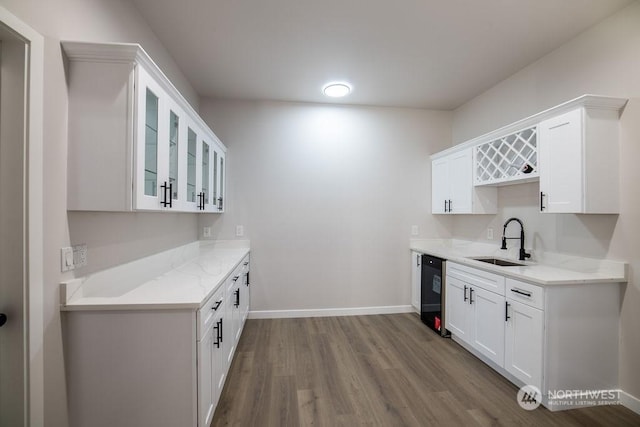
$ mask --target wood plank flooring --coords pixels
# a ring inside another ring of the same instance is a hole
[[[442,339],[423,325],[415,314],[260,320],[248,320],[241,339],[211,426],[433,426],[640,426],[640,416],[621,406],[605,406],[550,413],[543,406],[533,411],[525,411],[516,403],[516,387],[450,339]]]

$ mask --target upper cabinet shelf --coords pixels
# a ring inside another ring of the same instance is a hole
[[[77,42],[62,42],[63,49],[69,60],[68,75],[69,103],[68,185],[68,209],[86,211],[142,211],[223,212],[225,190],[226,148],[140,46],[136,44],[104,44]]]

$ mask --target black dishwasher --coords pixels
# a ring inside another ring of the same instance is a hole
[[[421,319],[424,324],[439,334],[444,337],[450,336],[444,325],[445,315],[445,289],[444,274],[445,260],[427,255],[422,255],[421,286]]]

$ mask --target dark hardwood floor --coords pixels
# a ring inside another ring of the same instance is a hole
[[[640,416],[621,406],[604,406],[557,412],[551,412],[541,406],[532,412],[521,409],[516,400],[517,387],[505,379],[450,339],[443,339],[426,328],[415,314],[261,320],[248,320],[211,426],[353,426],[357,425],[392,426],[640,426]]]

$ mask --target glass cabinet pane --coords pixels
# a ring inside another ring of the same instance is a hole
[[[146,109],[145,132],[145,171],[144,194],[150,196],[157,196],[157,167],[158,145],[158,97],[153,94],[148,88],[146,91]]]
[[[203,141],[202,144],[202,191],[204,194],[204,203],[209,205],[209,174],[210,156],[210,152],[209,145]]]
[[[169,149],[169,182],[172,186],[172,199],[178,199],[178,149],[179,127],[179,118],[172,110],[170,113],[170,126]]]
[[[197,167],[196,163],[197,149],[197,138],[196,134],[193,130],[189,128],[188,131],[188,141],[187,164],[187,200],[190,202],[196,202],[196,177]]]
[[[213,202],[214,206],[217,202],[218,194],[218,152],[214,150],[213,167]]]
[[[219,205],[220,209],[222,209],[224,205],[223,206],[224,192],[224,178],[225,174],[224,169],[224,157],[220,157],[220,183],[219,198],[223,200],[221,202]]]

